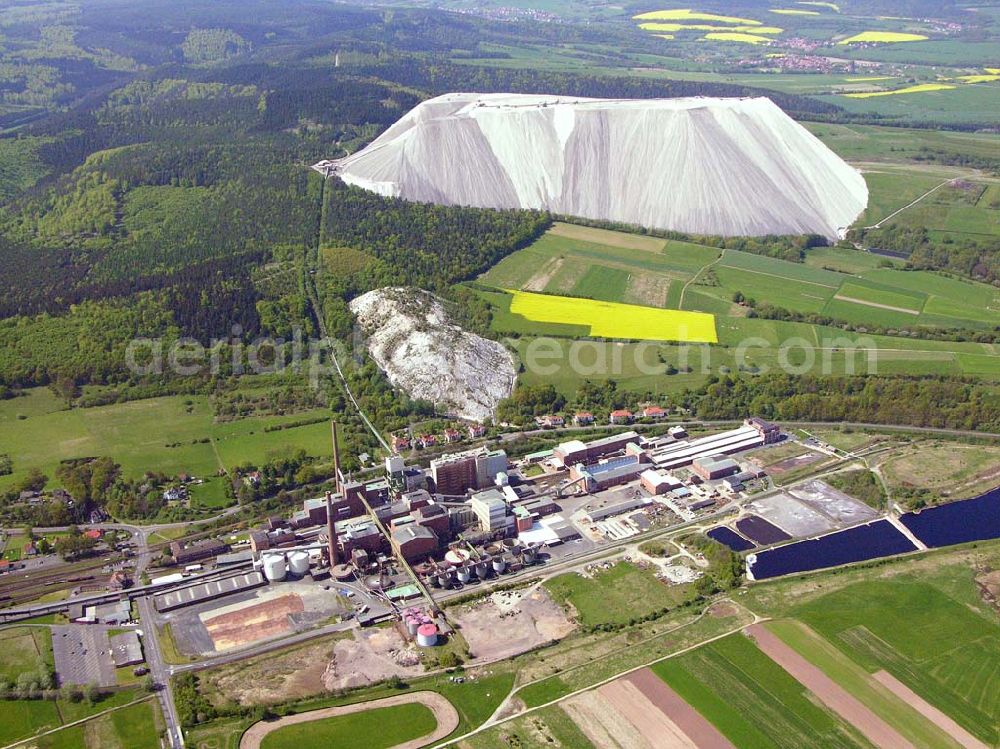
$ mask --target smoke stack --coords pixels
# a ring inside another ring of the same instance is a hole
[[[342,477],[338,441],[337,437],[338,433],[336,421],[331,421],[333,452],[335,475],[335,483],[337,493],[342,495]]]
[[[327,524],[328,548],[328,554],[331,571],[338,561],[336,544],[335,527],[332,504],[332,493],[326,492],[325,498],[326,502]]]
[[[328,554],[331,571],[338,561],[337,556],[336,539],[332,503],[332,497],[330,492],[326,492],[327,533],[328,539]],[[339,451],[337,436],[337,423],[333,420],[331,423],[336,487],[338,494],[342,494]]]

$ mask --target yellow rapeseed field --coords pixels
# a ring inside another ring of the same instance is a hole
[[[830,2],[824,2],[816,0],[811,1],[809,0],[801,0],[796,4],[818,7],[823,7],[831,9],[838,13],[840,12],[840,8],[838,4]]]
[[[531,321],[589,327],[591,337],[622,339],[675,341],[698,343],[714,343],[718,342],[714,315],[706,313],[663,309],[618,303],[507,290],[512,296],[510,311]]]
[[[927,36],[920,34],[898,32],[876,31],[865,31],[842,40],[837,44],[844,45],[855,43],[865,43],[872,42],[891,43],[928,40]]]
[[[695,11],[691,9],[672,9],[647,12],[634,16],[635,20],[671,20],[694,21],[713,21],[727,23],[750,25],[761,25],[761,22],[753,19],[748,19]]]
[[[640,28],[650,31],[674,32],[687,30],[717,32],[737,32],[759,34],[779,34],[783,32],[782,28],[770,26],[720,26],[708,24],[689,24],[654,22],[640,23]]]
[[[919,93],[953,89],[957,87],[949,84],[931,83],[919,84],[900,89],[886,91],[868,92],[863,92],[844,94],[845,97],[861,99],[893,95]]]
[[[782,15],[805,16],[817,16],[821,14],[817,11],[790,9],[769,9],[769,12],[776,14]]]

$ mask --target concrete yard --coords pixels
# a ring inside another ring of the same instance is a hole
[[[73,685],[78,686],[95,685],[101,687],[108,687],[116,685],[116,677],[107,628],[100,625],[85,625],[72,624],[52,627],[52,638],[54,661],[59,686]]]
[[[872,520],[879,515],[874,509],[862,502],[847,495],[819,480],[812,480],[790,489],[790,493],[802,502],[828,517],[839,526],[853,525]]]

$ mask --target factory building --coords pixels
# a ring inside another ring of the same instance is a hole
[[[651,502],[649,498],[636,493],[627,495],[617,494],[613,496],[596,498],[584,505],[580,510],[586,522],[593,523],[643,507]]]
[[[159,613],[186,606],[201,603],[235,593],[247,591],[265,585],[265,579],[260,571],[255,570],[248,573],[179,588],[154,596],[154,606]]]
[[[637,443],[640,439],[638,434],[633,431],[628,431],[621,434],[606,437],[585,443],[579,440],[572,440],[559,445],[551,452],[556,463],[562,466],[567,467],[580,463],[591,463],[624,450],[629,443]]]
[[[490,451],[485,448],[480,448],[475,450],[445,455],[430,462],[430,470],[435,492],[449,496],[464,496],[469,489],[483,489],[492,486],[497,475],[507,470],[508,462],[506,453],[502,450]]]
[[[698,475],[707,480],[716,480],[739,473],[741,469],[738,463],[732,459],[721,456],[707,456],[696,458],[692,464],[692,470]]]
[[[780,430],[778,426],[772,423],[758,417],[752,417],[745,420],[744,424],[758,431],[763,439],[765,444],[771,444],[780,440],[781,436]]]
[[[121,667],[142,663],[144,659],[138,633],[134,629],[110,636],[111,652],[115,667]]]
[[[411,523],[391,530],[391,541],[394,551],[408,562],[428,557],[439,550],[439,543],[437,535],[429,528]]]
[[[478,519],[483,530],[490,533],[506,529],[509,524],[507,517],[507,504],[504,496],[498,489],[490,489],[473,495],[469,502],[470,507]]]
[[[662,495],[675,489],[682,486],[682,482],[672,475],[663,470],[647,469],[640,474],[640,483],[643,489],[655,496]]]
[[[617,457],[605,459],[588,465],[576,464],[570,470],[570,481],[580,481],[588,492],[598,491],[626,483],[635,479],[647,466],[645,455],[641,452],[637,454],[629,454]]]
[[[170,544],[171,555],[177,565],[187,565],[198,561],[217,556],[228,551],[230,547],[220,540],[212,538],[194,542],[186,546],[182,546],[177,540]]]
[[[670,470],[691,465],[698,458],[730,454],[764,445],[768,439],[775,441],[781,434],[770,428],[774,425],[754,426],[747,423],[742,427],[711,436],[690,440],[673,440],[667,441],[659,440],[650,447],[649,453],[653,463],[659,468]]]

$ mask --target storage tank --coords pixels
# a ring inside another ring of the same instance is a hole
[[[354,578],[354,570],[350,565],[344,564],[338,564],[333,567],[330,574],[338,581],[343,582],[348,581]]]
[[[458,568],[457,575],[459,581],[463,583],[468,583],[471,578],[471,567],[462,567]]]
[[[470,554],[467,550],[459,548],[448,550],[445,556],[446,561],[456,566],[463,565],[470,558]]]
[[[522,559],[525,565],[530,565],[534,563],[536,555],[536,548],[529,546],[523,548],[522,553]]]
[[[475,568],[475,573],[481,580],[485,580],[487,576],[489,568],[488,559],[483,559],[476,563]]]
[[[421,625],[421,621],[419,617],[414,616],[410,616],[405,619],[405,625],[408,633],[411,637],[416,636]]]
[[[504,572],[506,568],[506,560],[501,556],[497,556],[492,559],[492,567],[494,572],[498,575]]]
[[[445,588],[449,587],[451,579],[451,575],[450,572],[442,572],[436,576],[438,582],[438,586]]]
[[[271,582],[284,580],[287,573],[286,562],[284,555],[278,554],[269,554],[262,557],[262,565],[264,574],[266,579]]]
[[[289,571],[293,574],[301,576],[308,573],[310,565],[309,553],[302,551],[298,551],[292,553],[288,558]]]
[[[426,623],[419,626],[417,633],[417,644],[422,647],[430,647],[437,644],[438,634],[438,627],[432,623]]]

